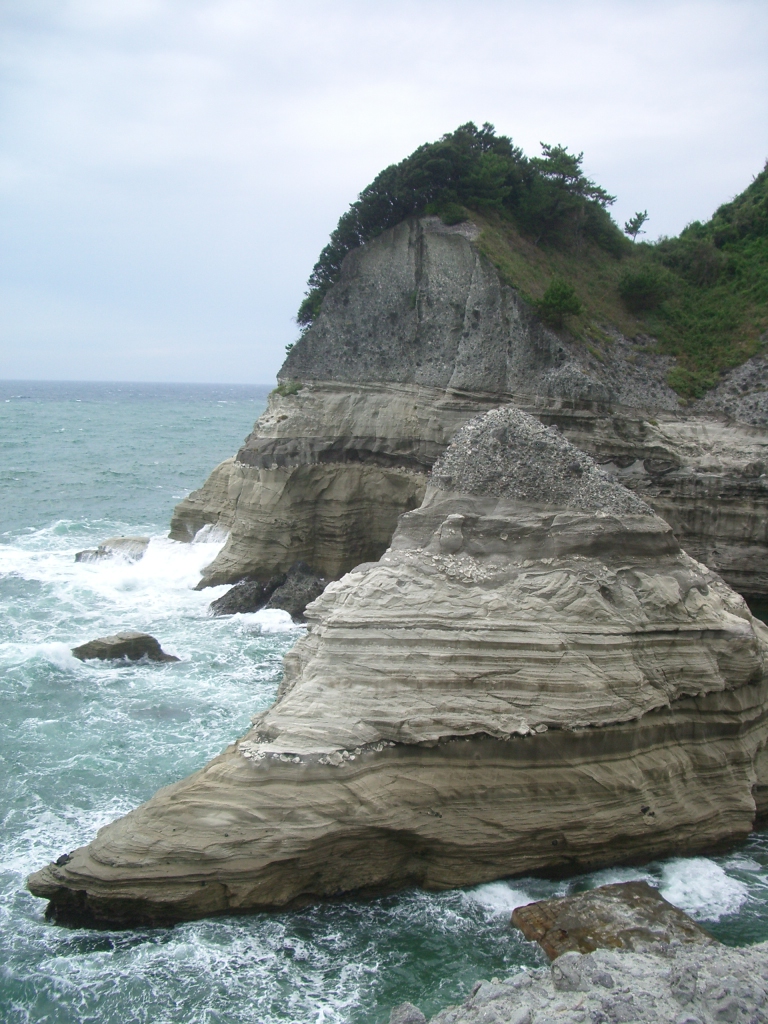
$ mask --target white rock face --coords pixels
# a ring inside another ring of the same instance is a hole
[[[375,891],[413,883],[439,889],[541,870],[572,870],[695,850],[747,835],[768,789],[760,753],[768,737],[768,631],[719,577],[681,551],[670,528],[633,494],[608,479],[588,457],[526,414],[506,407],[464,427],[438,465],[422,506],[402,517],[391,547],[378,563],[360,566],[329,587],[306,611],[310,631],[286,658],[285,676],[275,705],[255,719],[252,731],[204,768],[106,828],[63,865],[52,865],[30,878],[32,892],[48,898],[60,919],[122,923],[170,921],[224,911],[274,907],[341,892]]]

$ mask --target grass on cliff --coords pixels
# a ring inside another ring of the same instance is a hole
[[[658,352],[675,356],[678,364],[669,374],[669,382],[684,398],[698,398],[716,384],[723,373],[765,349],[768,332],[768,165],[741,195],[718,209],[709,222],[691,224],[676,238],[663,238],[655,243],[629,243],[623,255],[612,254],[590,239],[582,239],[579,244],[537,243],[502,215],[490,212],[472,217],[482,229],[477,245],[497,267],[502,278],[536,307],[552,279],[559,278],[573,286],[582,306],[581,315],[569,318],[568,328],[575,337],[581,339],[598,359],[603,355],[608,337],[602,326],[612,324],[630,339],[640,334],[655,337]]]

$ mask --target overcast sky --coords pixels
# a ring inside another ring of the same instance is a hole
[[[468,120],[489,121],[533,156],[542,140],[583,152],[586,172],[618,198],[613,212],[620,224],[636,210],[649,210],[649,237],[675,233],[744,189],[768,157],[768,2],[635,0],[407,0],[3,0],[0,4],[0,225],[0,378],[271,383],[297,330],[293,319],[313,263],[341,213],[380,169]]]

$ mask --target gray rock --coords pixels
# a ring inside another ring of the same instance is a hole
[[[741,950],[718,945],[683,945],[667,949],[666,955],[602,949],[587,955],[569,953],[555,961],[550,971],[521,972],[503,982],[509,994],[490,1001],[482,997],[486,981],[461,1005],[447,1008],[433,1018],[431,1024],[555,1024],[629,1024],[636,1021],[640,1024],[749,1024],[763,1024],[768,1018],[764,1011],[765,994],[758,980],[768,975],[768,942]],[[564,973],[574,971],[579,963],[580,986],[573,990],[558,984],[555,966],[564,961],[567,966]],[[607,993],[603,980],[610,975],[614,988]],[[680,996],[684,990],[687,1003],[681,1009]]]
[[[132,536],[109,538],[95,549],[86,549],[75,553],[75,562],[92,562],[110,559],[117,557],[130,562],[139,561],[145,554],[150,541],[150,537]]]
[[[163,651],[158,640],[149,634],[133,631],[122,631],[114,635],[98,638],[72,649],[73,656],[83,661],[94,659],[105,660],[115,660],[124,659],[135,661],[145,657],[152,661],[167,662],[176,662],[180,659]]]
[[[426,1017],[418,1008],[411,1003],[406,1001],[393,1008],[390,1014],[390,1024],[426,1024]]]

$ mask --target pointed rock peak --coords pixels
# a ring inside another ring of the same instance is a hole
[[[629,490],[613,482],[596,464],[592,458],[566,440],[555,427],[545,427],[534,417],[512,406],[505,406],[474,418],[458,431],[452,443],[434,465],[431,481],[438,489],[510,499],[527,503],[585,512],[604,512],[621,515],[654,515],[652,509]]]

